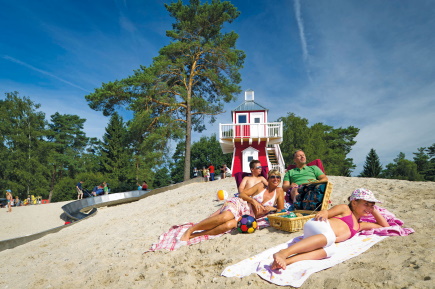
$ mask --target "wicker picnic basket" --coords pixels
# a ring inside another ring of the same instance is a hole
[[[332,194],[333,184],[329,182],[316,182],[315,185],[322,184],[326,184],[325,188],[324,195],[321,207],[317,211],[307,210],[295,210],[294,213],[298,215],[304,215],[299,217],[293,218],[286,218],[281,216],[288,214],[288,212],[273,214],[269,215],[268,219],[271,226],[280,230],[291,232],[295,232],[303,229],[304,224],[310,219],[311,219],[315,216],[315,212],[321,210],[328,209],[330,198],[331,192]]]

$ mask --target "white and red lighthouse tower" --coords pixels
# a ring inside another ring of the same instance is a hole
[[[231,167],[233,176],[238,172],[250,172],[249,163],[251,160],[258,159],[263,166],[267,166],[267,171],[271,169],[277,169],[284,173],[284,162],[279,145],[282,142],[283,128],[282,122],[278,122],[268,123],[268,109],[259,104],[254,101],[254,90],[247,90],[245,93],[245,101],[232,111],[232,124],[220,124],[220,142],[223,153],[233,153],[233,157]]]

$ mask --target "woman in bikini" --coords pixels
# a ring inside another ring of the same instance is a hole
[[[184,233],[180,239],[182,241],[187,241],[192,238],[204,235],[217,235],[229,231],[237,226],[237,222],[242,215],[250,215],[256,218],[260,218],[270,213],[284,208],[284,193],[281,187],[277,187],[281,182],[281,176],[278,170],[270,170],[268,176],[268,185],[267,187],[261,182],[250,188],[241,191],[239,197],[228,198],[221,209],[202,221],[192,226]]]
[[[317,213],[315,217],[307,222],[304,226],[304,239],[296,243],[289,247],[278,252],[273,255],[274,261],[272,264],[272,269],[285,269],[287,265],[304,260],[317,260],[329,257],[334,253],[334,243],[342,242],[351,238],[360,231],[389,226],[388,222],[385,219],[374,207],[375,203],[379,202],[370,190],[361,188],[354,191],[349,198],[350,203],[347,205],[343,204],[335,206],[328,210],[323,210]],[[369,214],[372,214],[377,223],[360,222],[360,218]]]

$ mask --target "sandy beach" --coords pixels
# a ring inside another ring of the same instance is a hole
[[[100,208],[95,216],[57,232],[15,248],[0,252],[0,288],[226,288],[279,288],[254,274],[243,278],[228,278],[220,276],[224,268],[302,234],[302,232],[290,233],[267,227],[252,234],[229,234],[191,246],[186,246],[174,251],[160,251],[144,254],[163,232],[167,231],[171,226],[188,222],[198,222],[220,207],[223,202],[216,200],[216,190],[223,189],[233,194],[237,191],[233,177],[213,182],[203,183],[194,183],[172,190],[150,196],[136,202],[109,207]],[[434,227],[435,183],[380,179],[330,176],[329,179],[335,187],[331,196],[332,205],[344,203],[351,192],[360,186],[370,189],[385,203],[381,204],[417,232],[406,237],[388,237],[360,255],[326,270],[311,275],[301,288],[435,288],[434,243],[433,235]],[[65,202],[14,208],[12,213],[6,213],[6,209],[0,209],[0,221],[2,225],[0,241],[46,230],[64,224],[61,207]]]

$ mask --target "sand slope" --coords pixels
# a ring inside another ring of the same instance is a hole
[[[220,188],[234,193],[236,189],[234,178],[208,183],[197,183],[149,197],[133,203],[101,208],[95,216],[55,233],[16,248],[0,252],[0,288],[163,288],[277,288],[277,286],[266,282],[254,274],[241,279],[221,277],[220,274],[225,267],[301,234],[279,231],[273,228],[267,228],[248,235],[240,234],[228,235],[171,252],[164,251],[142,254],[157,240],[159,235],[173,225],[191,221],[199,221],[218,208],[222,202],[215,201],[215,193]],[[373,190],[378,198],[384,201],[384,206],[405,222],[406,226],[414,228],[417,232],[407,237],[389,237],[361,255],[324,271],[313,274],[304,284],[302,288],[429,288],[434,286],[434,243],[433,238],[434,224],[433,220],[435,183],[413,182],[394,180],[336,177],[329,177],[334,185],[332,197],[333,204],[345,203],[347,197],[354,188],[363,187]],[[8,232],[2,232],[2,239],[22,235],[23,230],[13,222],[30,222],[36,231],[43,222],[33,215],[36,211],[26,207],[15,210],[10,214],[0,211],[1,224],[9,223]],[[45,211],[43,218],[47,223],[50,218],[62,223],[58,204],[34,206]]]

